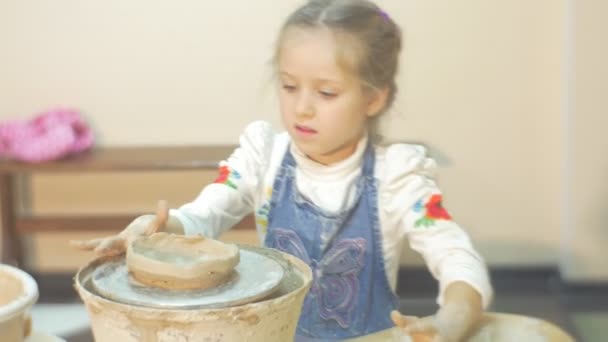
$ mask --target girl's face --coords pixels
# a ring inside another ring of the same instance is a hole
[[[347,158],[355,151],[358,142],[364,134],[367,120],[382,108],[386,99],[386,92],[374,92],[366,91],[357,77],[338,64],[335,37],[326,29],[299,29],[293,28],[288,30],[284,36],[278,60],[280,109],[283,123],[298,148],[310,158],[322,164],[331,164]]]

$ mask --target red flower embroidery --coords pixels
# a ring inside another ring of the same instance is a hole
[[[416,221],[414,226],[417,227],[423,226],[428,227],[434,224],[438,220],[450,220],[451,217],[442,205],[442,196],[439,194],[433,194],[429,199],[427,203],[423,207],[422,201],[417,202],[414,206],[414,211],[420,212],[425,209],[424,215]]]
[[[227,180],[230,173],[230,171],[227,166],[221,166],[219,169],[219,175],[214,182],[217,183],[223,183]]]
[[[427,211],[426,212],[426,217],[434,219],[443,219],[450,220],[451,217],[442,205],[442,196],[438,194],[433,194],[425,206]]]
[[[214,183],[217,183],[226,185],[234,189],[237,189],[237,186],[233,180],[240,179],[240,175],[236,170],[232,170],[227,166],[221,166],[219,169],[219,176],[215,179]]]

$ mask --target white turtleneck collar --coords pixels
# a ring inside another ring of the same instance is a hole
[[[306,156],[294,143],[290,144],[290,150],[298,166],[298,169],[306,175],[306,177],[320,181],[330,181],[343,178],[346,175],[352,174],[355,171],[360,169],[362,164],[362,160],[366,147],[368,139],[368,135],[364,135],[359,141],[353,154],[344,160],[328,165],[324,165],[313,160]]]

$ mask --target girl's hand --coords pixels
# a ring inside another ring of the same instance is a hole
[[[71,245],[77,248],[85,250],[93,250],[97,255],[104,256],[112,256],[121,254],[125,252],[129,244],[138,237],[152,234],[165,228],[169,217],[168,213],[169,209],[166,201],[160,200],[158,204],[156,215],[151,214],[139,216],[128,225],[123,231],[116,235],[112,236],[84,241],[80,240],[74,240],[70,241]]]
[[[428,332],[409,331],[409,330],[405,328],[418,323],[421,319],[415,316],[406,316],[402,315],[397,311],[395,310],[391,312],[391,318],[394,323],[398,327],[405,333],[410,336],[413,342],[432,342],[436,334],[434,331]]]
[[[481,298],[477,291],[464,282],[455,282],[446,289],[444,305],[438,311],[434,316],[419,318],[412,316],[403,316],[395,311],[391,313],[391,317],[397,326],[412,337],[415,342],[456,342],[465,341],[474,330],[481,318],[482,314]]]

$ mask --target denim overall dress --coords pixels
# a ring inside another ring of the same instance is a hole
[[[375,152],[372,145],[368,144],[363,159],[362,172],[356,184],[356,194],[353,203],[344,210],[336,213],[328,213],[314,204],[297,191],[295,176],[296,163],[288,147],[275,179],[272,193],[265,246],[277,249],[300,258],[311,267],[313,274],[312,286],[304,301],[296,333],[296,341],[333,341],[365,335],[392,327],[390,312],[398,307],[398,299],[389,285],[385,268],[377,204],[377,184],[374,176]]]

